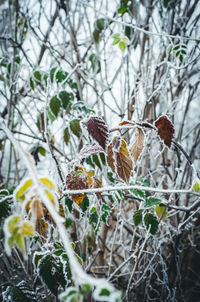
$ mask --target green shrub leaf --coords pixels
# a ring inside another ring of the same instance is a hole
[[[158,221],[156,217],[155,215],[154,217],[154,215],[150,213],[146,213],[144,217],[144,222],[147,230],[148,228],[149,230],[149,225],[150,227],[150,233],[153,235],[157,232],[158,228]]]

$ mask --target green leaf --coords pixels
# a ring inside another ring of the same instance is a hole
[[[127,10],[127,6],[123,6],[118,9],[118,14],[122,14],[126,12]]]
[[[168,53],[170,54],[172,52],[173,46],[174,45],[170,45],[168,49]]]
[[[105,153],[101,152],[102,153],[99,153],[100,158],[103,165],[106,165],[106,160]]]
[[[51,69],[50,74],[50,79],[52,83],[54,82],[55,78],[55,73],[57,69],[57,67],[55,67]]]
[[[200,188],[199,182],[197,180],[193,186],[195,192],[199,192]]]
[[[68,228],[72,226],[73,222],[71,218],[67,217],[65,220],[65,227]]]
[[[86,107],[83,102],[79,101],[81,102],[76,102],[76,103],[72,105],[72,109],[74,110],[78,110],[78,109],[82,111],[86,114],[95,113],[95,111]]]
[[[62,264],[63,263],[59,262],[59,257],[53,258],[56,257],[50,254],[45,254],[40,260],[38,263],[38,267],[37,269],[39,276],[47,286],[51,292],[55,295],[59,294],[58,293],[58,289],[60,285],[64,288],[66,283],[65,277],[64,277]]]
[[[35,82],[37,84],[41,83],[42,75],[40,71],[36,71],[33,73]]]
[[[96,154],[92,155],[92,157],[93,161],[100,170],[102,170],[102,168],[101,164],[99,160],[99,158],[97,154]]]
[[[112,37],[115,39],[120,38],[120,34],[118,33],[114,34]]]
[[[44,131],[44,112],[43,112],[38,115],[36,124],[39,130],[40,131]]]
[[[105,27],[105,19],[103,18],[99,18],[101,19],[96,20],[95,25],[96,28],[100,31],[102,31]]]
[[[59,83],[63,82],[68,76],[68,72],[66,72],[62,70],[58,70],[56,74],[56,82]]]
[[[90,60],[93,71],[96,71],[94,72],[99,73],[101,70],[101,64],[100,60],[98,60],[96,55],[95,54],[91,54],[89,57],[89,62]]]
[[[141,190],[135,189],[130,189],[130,192],[134,194],[136,196],[140,196],[138,197],[144,198],[145,196],[145,192]]]
[[[98,214],[96,210],[96,207],[92,207],[90,211],[89,223],[92,224],[97,224],[98,222]]]
[[[73,134],[77,136],[79,138],[81,134],[80,120],[78,119],[74,119],[70,121],[70,128]]]
[[[38,149],[38,151],[42,156],[46,156],[46,152],[45,148],[44,148],[40,146]]]
[[[86,196],[85,196],[80,206],[80,207],[83,213],[84,212],[85,213],[89,206],[89,198]]]
[[[122,52],[124,52],[126,48],[126,45],[122,40],[119,44],[119,48],[120,48]]]
[[[52,113],[50,109],[48,109],[47,112],[48,117],[52,123],[53,122],[57,119],[56,118],[55,115]]]
[[[60,100],[55,96],[51,98],[50,102],[49,106],[50,104],[50,108],[52,112],[55,116],[56,117],[57,117],[60,110]]]
[[[133,219],[135,226],[138,226],[141,222],[142,224],[142,217],[143,209],[139,209],[141,210],[136,210],[133,215]]]
[[[66,127],[64,131],[64,140],[67,146],[67,144],[68,144],[70,139],[70,135],[68,127]]]
[[[118,43],[122,40],[120,38],[116,38],[115,40],[114,38],[113,45],[119,44]]]
[[[4,292],[2,294],[3,299],[2,302],[35,302],[37,301],[36,294],[30,287],[31,286],[24,281],[21,281],[20,283],[15,286],[8,286]]]
[[[181,52],[184,56],[185,55],[187,54],[185,50],[182,49]]]
[[[150,213],[146,213],[144,217],[144,222],[147,230],[148,230],[150,225],[150,233],[153,235],[157,232],[158,228],[158,221],[156,217],[155,215],[154,217],[154,215]]]
[[[102,288],[99,294],[99,296],[107,296],[107,297],[111,295],[111,292],[106,288]]]
[[[16,243],[18,247],[21,252],[25,252],[25,244],[24,235],[20,233],[18,233],[16,237]]]
[[[101,214],[102,212],[101,217],[101,218],[104,223],[107,223],[109,215],[110,215],[111,211],[110,207],[106,204],[104,203],[103,203],[101,209]]]
[[[86,161],[87,164],[92,166],[93,169],[95,169],[95,166],[91,156],[87,157],[85,161]]]
[[[97,29],[96,28],[93,32],[93,39],[96,44],[98,44],[100,40],[100,31]]]
[[[65,109],[70,110],[71,108],[71,101],[75,100],[74,99],[74,97],[73,93],[69,93],[69,92],[63,90],[63,91],[60,92],[59,95],[58,95],[61,101],[62,107]]]
[[[179,58],[180,62],[183,63],[183,55],[180,55]]]
[[[91,291],[92,288],[90,284],[84,283],[85,284],[81,284],[81,291],[80,291],[83,296],[84,294],[84,296],[90,291]]]
[[[153,197],[147,197],[145,200],[145,202],[144,207],[147,208],[152,207],[152,206],[160,204],[162,201],[160,199]]]
[[[126,35],[129,39],[130,41],[131,39],[131,37],[133,33],[133,28],[132,28],[129,26],[125,26],[125,32],[124,30],[125,37]]]
[[[11,234],[13,233],[17,226],[21,218],[21,216],[17,215],[13,215],[9,217],[7,221],[8,229],[8,230],[10,233]]]
[[[46,74],[44,74],[43,79],[46,87],[47,87],[48,81],[47,82],[48,78],[48,75]]]
[[[11,208],[9,203],[7,202],[9,201],[5,201],[1,202],[0,200],[0,224],[1,222],[4,218],[8,217],[11,211]]]
[[[4,218],[8,217],[11,211],[11,208],[9,202],[7,200],[3,201],[1,201],[4,197],[8,196],[9,194],[8,190],[0,190],[0,220],[0,224],[1,222]]]
[[[63,293],[59,295],[60,300],[64,301],[65,302],[78,302],[78,291],[76,287],[68,287]]]
[[[115,183],[115,178],[113,177],[113,173],[112,172],[108,172],[107,175],[108,180],[112,183]]]
[[[65,197],[65,204],[70,212],[72,212],[73,201],[68,195],[66,196]]]
[[[180,46],[179,44],[173,47],[173,49],[174,51],[179,50]]]

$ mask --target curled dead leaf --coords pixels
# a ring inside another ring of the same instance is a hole
[[[136,165],[137,160],[138,160],[143,150],[144,146],[144,140],[145,136],[144,132],[142,128],[138,127],[137,129],[137,133],[135,137],[135,139],[131,145],[130,148],[130,152],[133,157],[135,163]]]
[[[169,120],[167,116],[160,116],[155,123],[155,128],[156,126],[157,130],[159,136],[164,142],[166,146],[170,148],[171,147],[171,143],[174,135],[174,126],[170,120]]]

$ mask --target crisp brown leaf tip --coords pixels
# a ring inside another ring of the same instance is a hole
[[[143,150],[144,146],[144,136],[145,138],[144,131],[140,128],[138,126],[137,131],[137,133],[135,139],[131,145],[130,148],[130,152],[133,157],[135,163],[135,165],[140,156]]]
[[[97,141],[100,146],[106,151],[107,147],[108,139],[108,128],[106,124],[101,118],[94,116],[93,116],[88,119],[83,121],[82,123],[87,129],[92,138]]]
[[[174,127],[172,123],[168,118],[167,116],[162,116],[155,122],[155,126],[157,129],[159,137],[163,140],[166,146],[170,148],[171,147],[171,143],[174,135]]]

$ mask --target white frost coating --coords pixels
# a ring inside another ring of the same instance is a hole
[[[99,287],[110,288],[111,291],[115,293],[115,294],[120,300],[121,292],[116,290],[106,279],[96,279],[88,275],[82,268],[74,254],[68,234],[64,225],[63,220],[57,212],[56,212],[54,207],[48,198],[41,183],[37,174],[36,167],[24,151],[20,145],[15,139],[11,132],[7,127],[3,119],[0,116],[0,122],[4,131],[9,139],[13,144],[15,149],[17,150],[24,161],[33,182],[35,186],[36,184],[38,193],[42,201],[47,208],[50,214],[53,218],[58,228],[61,239],[63,243],[68,256],[73,279],[76,285],[80,285],[83,283],[88,283],[96,288],[96,292]],[[112,300],[113,302],[116,300]]]
[[[127,190],[134,189],[147,191],[165,193],[188,193],[192,192],[193,188],[194,187],[190,187],[189,189],[182,190],[176,189],[178,190],[172,189],[162,189],[158,188],[150,187],[135,185],[125,185],[123,186],[107,186],[99,188],[84,189],[76,190],[67,190],[63,191],[63,194],[74,194],[91,193],[95,193],[107,191]]]
[[[17,215],[14,214],[12,215],[10,215],[5,221],[3,229],[4,230],[5,238],[5,242],[4,244],[6,253],[10,256],[11,254],[11,249],[8,243],[8,239],[10,236],[11,235],[9,230],[8,228],[8,224],[11,219]]]

